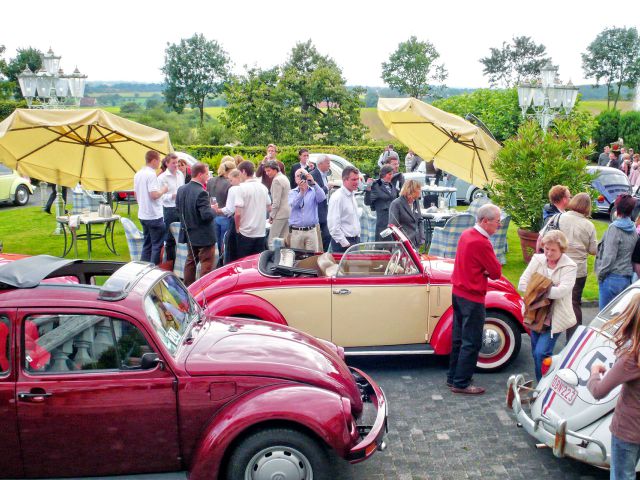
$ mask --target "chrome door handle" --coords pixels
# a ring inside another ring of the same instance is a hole
[[[338,295],[348,295],[352,292],[349,290],[344,288],[342,289],[333,290],[333,294]]]
[[[52,393],[38,392],[32,392],[28,393],[24,392],[20,392],[18,395],[18,400],[34,403],[40,403],[45,401],[45,399],[52,396]]]

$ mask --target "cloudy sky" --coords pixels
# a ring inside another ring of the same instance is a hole
[[[401,42],[413,35],[434,44],[449,72],[447,85],[455,87],[488,87],[479,59],[514,36],[526,35],[545,45],[563,81],[572,80],[574,84],[589,83],[583,76],[580,55],[603,28],[614,26],[640,26],[640,3],[636,0],[618,0],[607,2],[588,0],[580,2],[540,0],[531,2],[448,0],[431,1],[325,0],[320,1],[286,0],[151,1],[140,0],[76,3],[31,0],[26,4],[14,1],[2,3],[3,23],[0,33],[0,45],[6,45],[5,59],[13,57],[17,48],[32,46],[46,52],[50,47],[62,57],[61,65],[68,73],[77,66],[90,80],[156,82],[162,81],[161,69],[167,43],[174,43],[197,32],[218,41],[230,55],[237,73],[244,72],[244,64],[266,68],[283,63],[296,42],[311,39],[320,52],[335,58],[350,85],[384,86],[380,77],[381,65]],[[22,12],[29,5],[28,16]]]

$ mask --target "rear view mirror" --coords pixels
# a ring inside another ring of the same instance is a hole
[[[146,370],[155,368],[158,365],[160,365],[160,368],[163,369],[164,365],[162,361],[159,357],[157,353],[153,352],[149,352],[151,353],[146,353],[142,355],[141,362],[141,369]]]

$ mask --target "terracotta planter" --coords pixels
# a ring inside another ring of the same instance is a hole
[[[524,261],[528,264],[535,253],[536,244],[539,236],[539,233],[518,228],[517,232],[520,239],[521,247]]]

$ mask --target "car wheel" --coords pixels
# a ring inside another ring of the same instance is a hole
[[[27,187],[23,185],[19,185],[16,189],[14,199],[14,204],[18,206],[23,206],[27,204],[29,200],[30,193]]]
[[[483,334],[483,340],[477,363],[478,370],[486,372],[496,371],[504,368],[512,362],[519,353],[521,346],[521,330],[514,320],[503,313],[494,311],[487,311]]]
[[[477,199],[487,197],[487,192],[481,189],[475,189],[472,193],[470,199],[469,203],[470,203]]]
[[[235,449],[229,460],[226,475],[227,480],[270,480],[274,479],[285,480],[327,480],[331,478],[331,465],[326,450],[314,440],[301,432],[289,429],[270,428],[256,432],[243,440]]]

